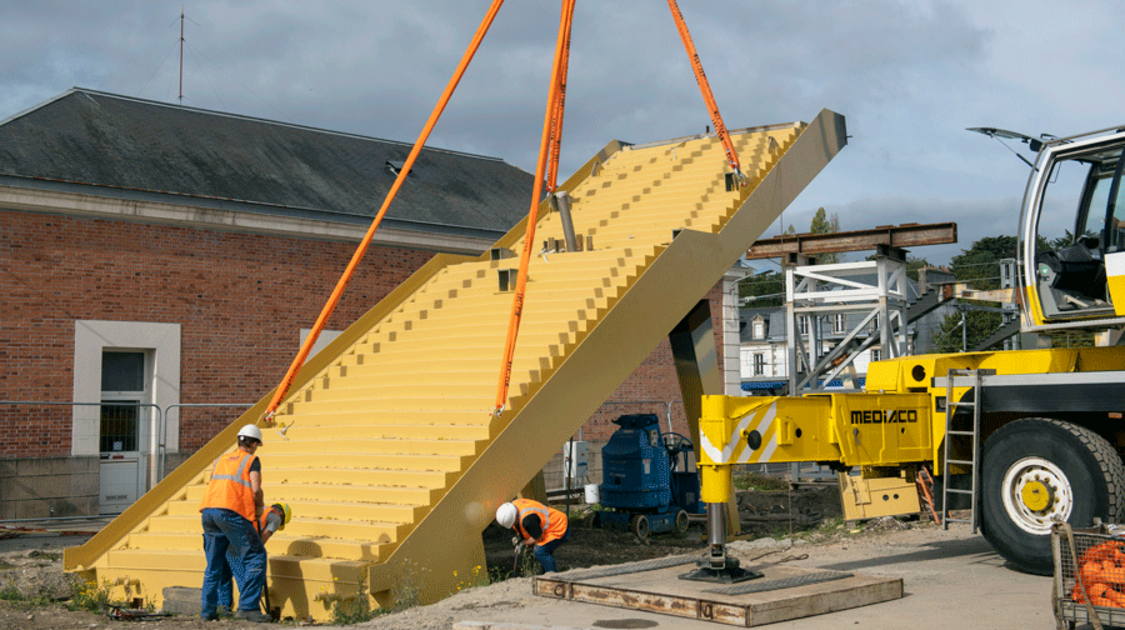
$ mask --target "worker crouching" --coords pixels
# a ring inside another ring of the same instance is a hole
[[[526,499],[517,499],[503,504],[497,509],[496,520],[502,526],[510,529],[514,528],[524,542],[529,545],[534,544],[534,555],[541,565],[545,573],[557,571],[553,554],[556,549],[569,539],[570,529],[567,516],[563,513],[538,502]]]

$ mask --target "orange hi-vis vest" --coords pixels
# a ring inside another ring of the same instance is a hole
[[[201,503],[200,510],[208,508],[221,508],[236,512],[252,523],[257,522],[255,500],[250,479],[250,467],[257,457],[236,448],[232,453],[220,457],[215,460],[209,484]]]
[[[530,537],[522,528],[522,521],[528,514],[534,514],[539,517],[543,536],[536,540],[536,544],[543,545],[564,536],[568,528],[568,519],[564,513],[532,500],[524,499],[517,499],[511,502],[517,509],[517,517],[515,527],[525,539]]]

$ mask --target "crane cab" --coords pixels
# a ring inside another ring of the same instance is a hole
[[[1125,161],[1121,159],[1125,144],[1125,130],[1114,129],[1043,142],[1025,193],[1020,223],[1018,261],[1024,332],[1040,332],[1065,328],[1111,328],[1125,325],[1125,186],[1122,181]]]

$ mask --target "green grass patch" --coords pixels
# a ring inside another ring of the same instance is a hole
[[[775,491],[785,490],[789,488],[789,483],[788,478],[777,477],[758,473],[742,473],[734,475],[733,481],[734,485],[737,489],[744,490]]]

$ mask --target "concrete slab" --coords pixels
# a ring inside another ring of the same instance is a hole
[[[988,628],[992,630],[1054,630],[1056,626],[1051,605],[1051,577],[1021,574],[1007,567],[984,539],[959,526],[947,531],[935,526],[917,527],[908,530],[847,534],[821,544],[797,544],[747,549],[739,554],[745,566],[766,560],[809,570],[843,571],[903,580],[902,599],[765,625],[770,630],[819,630],[826,627],[872,630],[900,630],[904,628]],[[648,628],[659,630],[716,630],[724,626],[707,621],[533,595],[531,578],[519,578],[485,587],[468,589],[436,604],[385,615],[364,624],[364,630],[400,630],[468,628],[479,627],[510,630]]]

